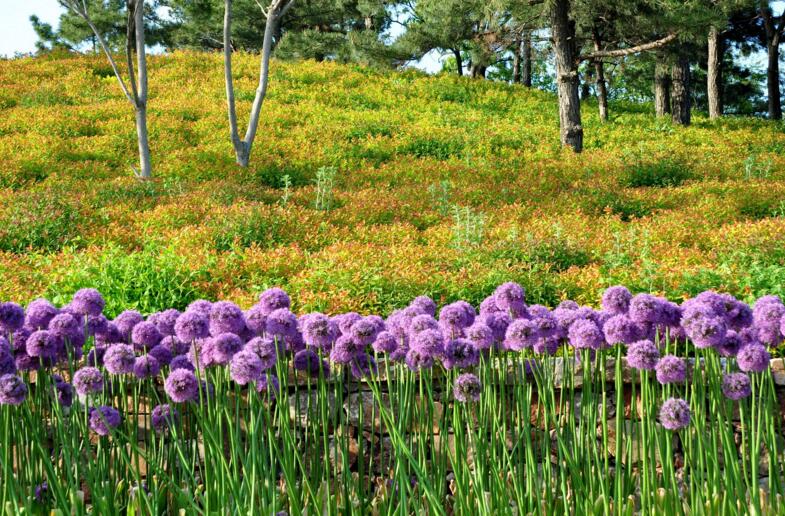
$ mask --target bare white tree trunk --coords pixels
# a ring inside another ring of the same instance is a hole
[[[295,0],[272,0],[266,14],[266,21],[260,66],[259,81],[252,107],[248,125],[245,135],[241,141],[238,132],[231,66],[231,14],[232,0],[225,0],[224,35],[224,62],[228,112],[232,142],[235,149],[237,163],[243,167],[247,167],[258,127],[261,110],[266,94],[269,77],[269,66],[274,44],[274,36],[281,19],[293,4]]]

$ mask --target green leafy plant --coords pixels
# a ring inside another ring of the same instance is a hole
[[[322,211],[327,211],[333,208],[335,179],[338,171],[337,167],[333,166],[323,166],[318,169],[315,180],[316,194],[314,205],[315,209]]]

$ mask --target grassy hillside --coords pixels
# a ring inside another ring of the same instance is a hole
[[[328,63],[275,63],[250,170],[236,168],[228,136],[220,56],[194,53],[151,58],[150,128],[156,180],[145,184],[133,179],[129,166],[136,161],[133,115],[103,58],[0,60],[0,298],[24,302],[42,294],[64,301],[77,287],[94,286],[106,293],[109,313],[135,305],[144,311],[186,304],[197,296],[227,297],[247,306],[265,286],[279,285],[289,290],[301,310],[389,310],[422,293],[444,301],[459,297],[477,302],[502,281],[517,280],[528,288],[530,301],[551,304],[566,296],[595,303],[599,289],[618,282],[677,298],[707,288],[726,289],[745,298],[764,292],[785,293],[785,135],[781,124],[741,118],[712,122],[698,116],[690,129],[675,128],[638,107],[611,106],[612,122],[601,125],[591,104],[585,106],[586,151],[580,156],[559,149],[555,99],[551,95],[514,86],[450,77],[426,77],[415,72],[387,73]],[[240,113],[247,116],[259,67],[256,56],[241,55],[235,59]],[[337,167],[332,209],[314,209],[316,170],[326,166]]]

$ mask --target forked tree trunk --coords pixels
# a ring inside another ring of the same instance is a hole
[[[687,55],[681,54],[678,59],[677,63],[673,65],[671,74],[672,88],[671,108],[672,110],[672,119],[674,123],[682,125],[689,125],[691,121],[690,90],[690,74],[689,61]]]
[[[562,145],[571,147],[575,152],[581,152],[583,144],[583,131],[581,119],[579,91],[578,64],[574,22],[570,18],[570,0],[554,0],[551,10],[551,27],[555,53],[560,123],[560,136]]]
[[[522,46],[522,59],[521,82],[523,85],[530,88],[532,85],[532,45],[530,32],[526,31],[524,35]]]
[[[713,119],[721,117],[723,112],[722,99],[722,59],[724,51],[724,45],[718,29],[713,26],[709,29],[708,42],[707,86],[709,117]]]
[[[665,116],[671,112],[670,99],[670,72],[667,66],[663,60],[658,59],[655,65],[654,92],[655,92],[655,113],[657,117]]]

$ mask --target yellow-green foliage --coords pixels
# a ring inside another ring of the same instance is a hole
[[[678,298],[704,288],[726,289],[743,296],[782,290],[785,280],[783,243],[785,224],[785,140],[781,123],[731,118],[714,123],[698,115],[690,128],[676,128],[639,108],[612,107],[612,122],[601,125],[591,105],[584,105],[586,151],[579,156],[559,148],[554,96],[520,87],[446,76],[427,77],[415,72],[382,72],[331,63],[273,63],[270,88],[249,170],[237,168],[229,141],[220,55],[182,52],[150,58],[149,126],[156,180],[146,184],[134,180],[129,167],[137,161],[133,115],[103,59],[96,57],[0,61],[0,298],[24,302],[43,294],[61,298],[88,284],[102,289],[107,296],[149,311],[202,296],[230,298],[248,306],[262,287],[280,285],[289,290],[301,310],[389,310],[422,293],[444,301],[460,297],[477,302],[503,280],[526,284],[531,302],[555,303],[564,296],[595,303],[600,288],[619,282]],[[241,126],[245,122],[257,80],[258,56],[237,55],[235,67]],[[338,167],[331,210],[315,210],[315,174],[321,166]],[[453,206],[468,207],[483,220],[479,233],[462,236],[453,218]],[[284,203],[283,175],[289,175],[291,197]]]

